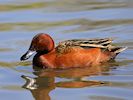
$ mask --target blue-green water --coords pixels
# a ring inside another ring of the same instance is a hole
[[[0,0],[0,100],[17,100],[15,99],[24,100],[87,100],[132,100],[133,96],[133,0],[28,0]],[[78,69],[56,70],[43,70],[37,71],[33,70],[31,62],[32,58],[25,62],[20,62],[20,58],[23,53],[28,49],[31,40],[34,35],[41,32],[48,33],[53,37],[56,43],[63,40],[67,39],[80,38],[98,38],[111,37],[115,38],[114,44],[120,46],[126,46],[129,48],[122,53],[116,58],[116,62],[111,63],[108,65],[101,66],[93,68]],[[32,77],[35,82],[33,86],[27,88],[28,83],[24,78],[24,76]]]

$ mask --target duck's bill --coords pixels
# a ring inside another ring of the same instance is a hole
[[[28,50],[20,59],[21,61],[29,59],[35,52],[36,51],[32,51]]]

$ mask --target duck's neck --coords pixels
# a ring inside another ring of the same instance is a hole
[[[56,53],[55,55],[55,49],[51,50],[50,52],[46,51],[36,52],[38,53],[34,56],[33,61],[33,65],[36,66],[41,67],[54,68],[55,62],[54,64],[55,58]]]
[[[51,38],[46,41],[49,41],[46,48],[48,49],[45,51],[49,52],[53,51],[55,47],[54,40],[50,37],[48,38]]]

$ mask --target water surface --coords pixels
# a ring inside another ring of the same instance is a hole
[[[1,100],[6,100],[19,98],[19,100],[74,100],[72,99],[79,100],[132,100],[133,96],[133,31],[133,0],[28,0],[1,0],[0,3],[0,96]],[[31,62],[32,58],[25,62],[20,62],[19,60],[22,54],[27,50],[31,40],[34,35],[41,32],[49,33],[54,39],[56,43],[63,40],[67,39],[82,38],[99,38],[110,37],[115,38],[114,45],[122,46],[126,46],[129,48],[122,53],[116,58],[116,62],[112,62],[108,64],[101,66],[82,69],[78,68],[74,69],[62,70],[41,70],[37,71],[32,68]],[[29,85],[30,81],[34,82]]]

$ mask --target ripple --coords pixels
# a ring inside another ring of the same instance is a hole
[[[103,1],[101,2],[89,0],[90,1],[84,1],[78,0],[70,1],[64,0],[60,0],[58,1],[53,1],[47,2],[49,1],[41,2],[13,2],[12,4],[12,2],[4,4],[4,3],[0,5],[0,11],[11,11],[18,10],[33,9],[44,8],[45,11],[49,11],[49,10],[55,12],[55,11],[62,12],[69,11],[69,12],[85,10],[90,10],[110,8],[114,8],[127,7],[128,4],[125,2],[116,2],[118,1],[114,2],[116,1],[110,2],[105,2],[107,1],[103,2]],[[46,8],[47,10],[45,10]]]
[[[123,20],[125,19],[113,20],[108,20],[96,21],[84,19],[76,19],[74,20],[59,21],[55,22],[29,22],[13,23],[0,23],[0,31],[5,31],[16,30],[31,31],[44,29],[58,27],[62,27],[69,26],[80,25],[77,28],[73,29],[66,31],[68,30],[64,30],[64,31],[70,33],[70,32],[74,32],[78,31],[77,32],[90,30],[104,28],[113,26],[124,25],[131,25],[133,24],[133,20],[131,19],[127,19]]]
[[[7,100],[12,99],[16,99],[16,93],[20,100],[26,97],[27,100],[36,99],[42,99],[68,100],[89,100],[87,99],[96,100],[107,100],[123,100],[128,99],[132,100],[133,96],[133,67],[132,69],[133,62],[133,58],[132,54],[133,44],[132,39],[133,35],[133,5],[132,0],[44,0],[0,0],[0,39],[1,40],[0,45],[0,98]],[[32,68],[32,61],[19,62],[20,55],[27,49],[30,43],[31,39],[35,34],[40,32],[44,32],[49,33],[54,38],[55,42],[62,40],[76,38],[96,38],[113,37],[117,37],[116,41],[114,41],[114,45],[122,46],[126,46],[129,48],[123,52],[116,58],[116,62],[111,62],[102,66],[93,67],[81,69],[80,68],[74,69],[63,70],[41,69],[37,70]],[[34,80],[35,80],[35,85],[38,88],[31,88],[36,90],[31,90],[24,87],[28,84],[29,80],[24,81],[21,77],[22,76],[28,76]]]
[[[30,61],[24,62],[6,62],[0,61],[0,67],[10,67],[8,68],[19,66],[26,66],[31,65],[31,62]]]
[[[0,52],[9,52],[14,50],[11,48],[0,48]]]
[[[89,77],[89,80],[95,80],[104,81],[117,82],[128,82],[126,83],[131,82],[133,82],[133,75],[112,75],[108,76],[100,76],[92,77],[94,76]]]

